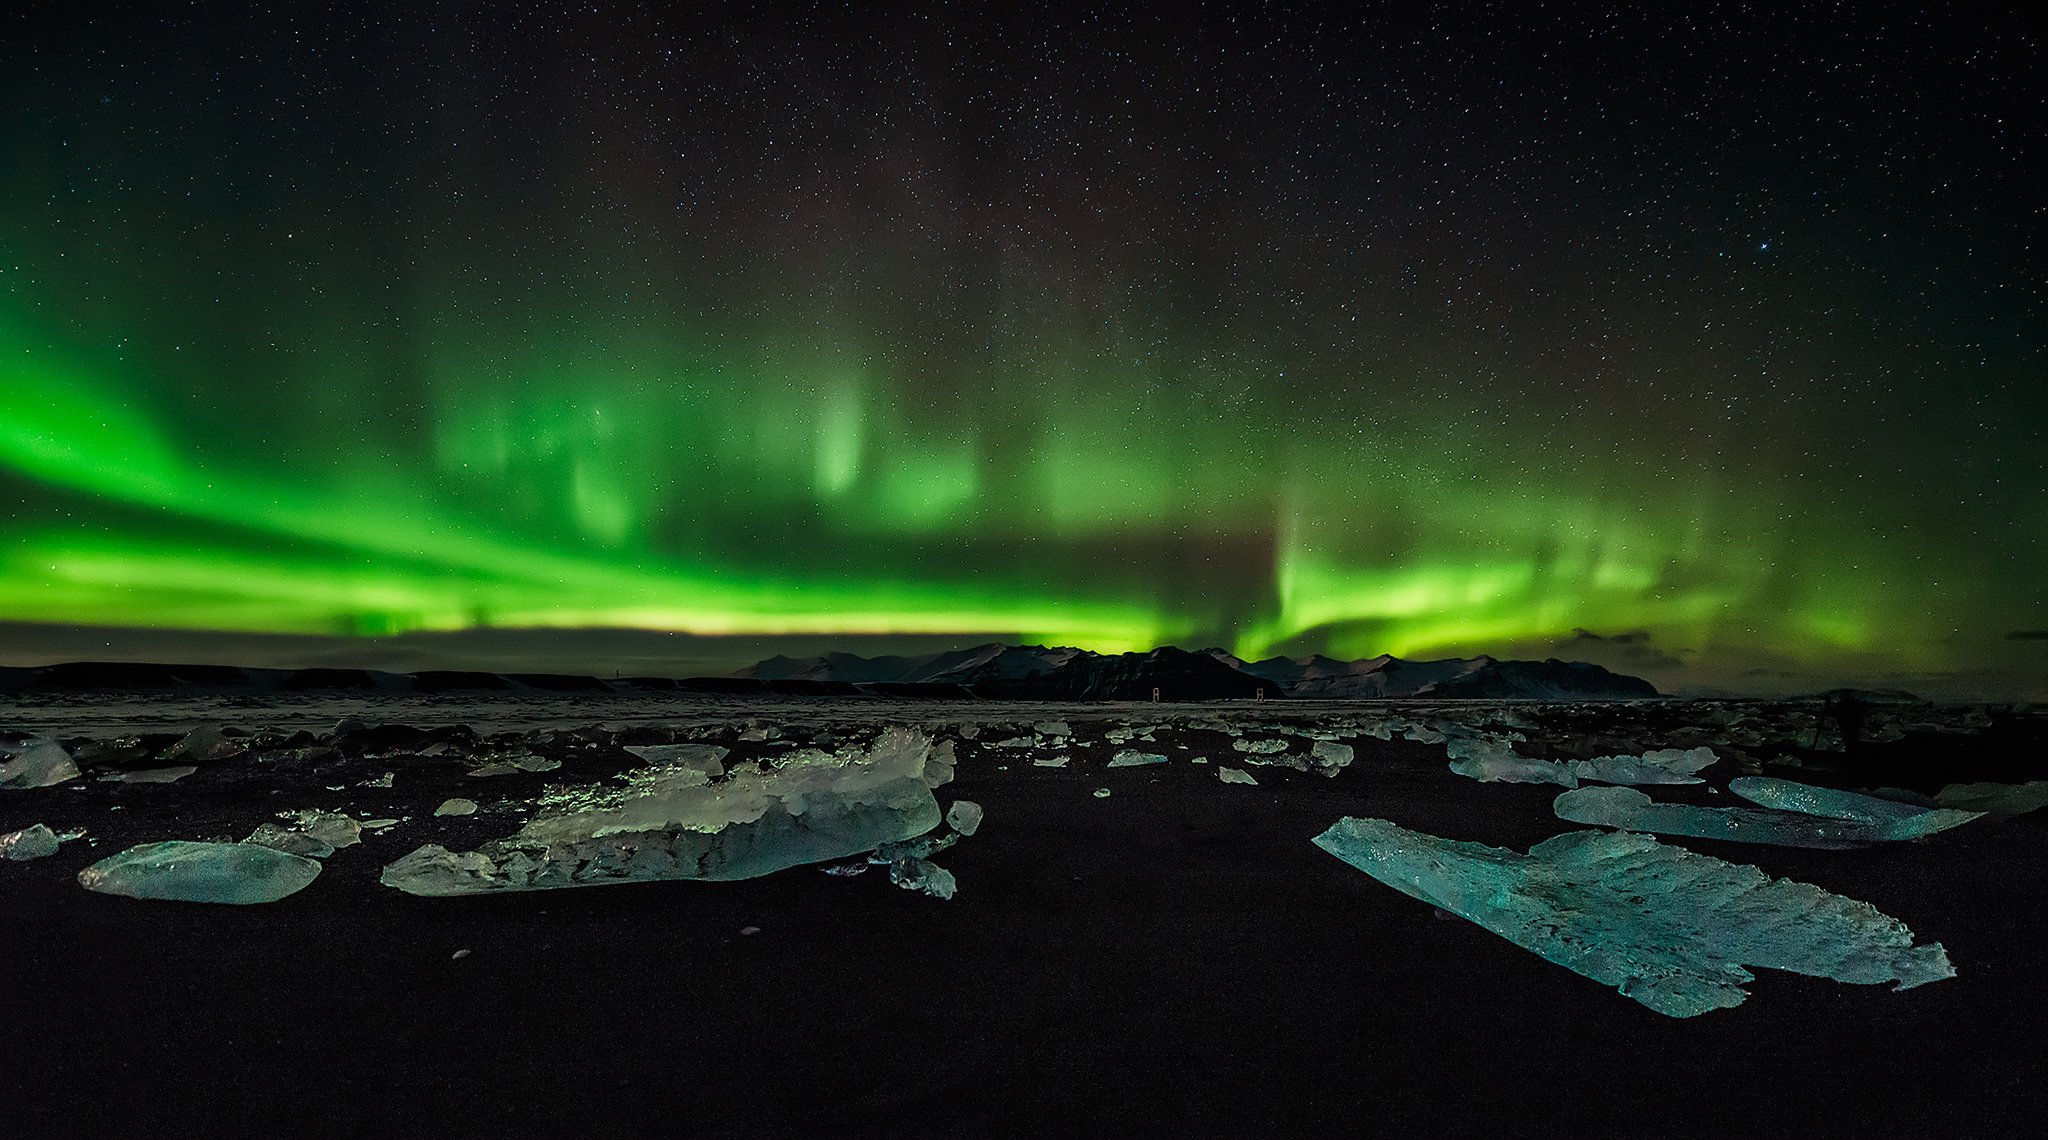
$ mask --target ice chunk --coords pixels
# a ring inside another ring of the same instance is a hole
[[[1220,781],[1227,784],[1257,785],[1257,780],[1248,773],[1241,770],[1225,766],[1218,766],[1217,773]]]
[[[1351,764],[1354,758],[1354,750],[1351,746],[1328,740],[1318,740],[1312,745],[1310,755],[1318,770],[1326,776],[1335,777],[1338,772]]]
[[[238,740],[229,738],[221,726],[204,726],[190,731],[158,756],[158,761],[173,761],[183,759],[192,759],[204,762],[227,759],[239,754],[245,749]]]
[[[1100,787],[1093,790],[1092,794],[1094,798],[1103,799],[1109,798],[1112,794],[1111,790],[1105,787]]]
[[[1402,735],[1409,740],[1426,744],[1443,743],[1447,740],[1444,733],[1429,725],[1417,723],[1406,726]]]
[[[1258,755],[1272,755],[1285,752],[1289,743],[1283,739],[1273,739],[1257,740],[1245,738],[1233,739],[1232,746],[1236,751]]]
[[[52,786],[79,778],[80,772],[68,752],[55,741],[32,739],[20,745],[0,745],[0,755],[7,758],[0,761],[0,790],[24,790]]]
[[[1037,747],[1040,743],[1034,736],[1018,736],[992,743],[989,747],[1004,749],[1016,749]]]
[[[1936,824],[1953,826],[1961,820],[1911,820],[1898,824],[1876,824],[1767,809],[1697,807],[1689,804],[1655,802],[1637,789],[1621,787],[1589,787],[1563,793],[1553,802],[1553,813],[1566,821],[1629,830],[1723,840],[1822,849],[1841,849],[1873,843],[1914,838],[1929,832],[1919,829]]]
[[[941,821],[938,805],[923,777],[932,742],[921,733],[897,726],[884,731],[864,756],[794,760],[767,772],[742,766],[718,783],[661,782],[639,785],[564,812],[538,816],[513,835],[474,852],[456,853],[435,845],[422,847],[384,868],[382,883],[418,895],[449,895],[668,879],[724,880],[750,878],[794,865],[840,859],[930,831]]]
[[[134,784],[147,783],[172,783],[198,771],[197,766],[187,765],[174,766],[130,771],[114,774],[103,778],[111,781]]]
[[[300,831],[324,842],[336,849],[359,845],[362,825],[344,813],[310,809],[304,809],[299,811],[283,813],[283,817],[294,821]]]
[[[1036,723],[1033,727],[1034,731],[1042,735],[1054,737],[1067,737],[1071,735],[1071,729],[1068,723],[1064,721],[1048,721]]]
[[[907,858],[890,863],[890,881],[903,889],[915,890],[942,900],[951,900],[957,894],[957,881],[951,872],[922,858]]]
[[[1649,751],[1639,755],[1618,755],[1569,762],[1569,770],[1580,780],[1629,785],[1698,784],[1705,781],[1693,774],[1716,762],[1717,758],[1711,747],[1697,747],[1687,750],[1671,748]]]
[[[1033,766],[1048,768],[1065,768],[1069,762],[1068,756],[1041,756],[1032,758],[1031,762]]]
[[[933,746],[924,766],[923,778],[928,787],[936,788],[950,782],[954,778],[957,764],[954,741],[946,740]]]
[[[1988,782],[1947,785],[1931,799],[1931,803],[1938,806],[2005,816],[2014,816],[2034,811],[2048,805],[2048,781],[2034,781],[2021,784]],[[1913,797],[1913,793],[1902,793],[1896,798],[1923,800],[1927,797]],[[1886,789],[1880,793],[1890,795],[1894,790]]]
[[[436,817],[453,816],[465,816],[473,814],[478,810],[478,806],[474,801],[463,798],[451,798],[446,800],[437,807],[434,813]]]
[[[288,829],[275,823],[265,822],[253,831],[243,842],[310,858],[324,858],[334,853],[335,847],[324,840],[301,831]]]
[[[946,823],[961,836],[972,836],[978,828],[984,817],[984,809],[973,801],[961,800],[953,803],[946,813]]]
[[[78,873],[79,884],[92,891],[136,898],[236,904],[255,904],[275,901],[300,891],[320,875],[321,863],[256,844],[171,841],[141,844],[90,865]]]
[[[1112,768],[1138,766],[1165,763],[1168,759],[1164,754],[1150,753],[1128,749],[1117,752],[1107,765]]]
[[[1791,880],[1774,880],[1755,867],[1733,864],[1630,833],[1572,832],[1539,843],[1526,854],[1409,831],[1384,820],[1344,818],[1314,840],[1324,850],[1404,893],[1475,923],[1540,956],[1608,986],[1662,1014],[1683,1018],[1739,1004],[1748,996],[1741,986],[1755,977],[1745,966],[1769,967],[1859,984],[1893,983],[1902,990],[1955,975],[1940,943],[1915,946],[1910,929],[1870,905]]]
[[[376,778],[359,782],[358,787],[380,789],[389,789],[395,787],[395,772],[386,772]]]
[[[724,773],[723,762],[731,750],[722,746],[697,743],[655,745],[627,745],[624,750],[651,764],[699,770],[714,778]]]
[[[24,861],[47,857],[57,853],[62,842],[78,838],[85,834],[81,829],[59,833],[54,831],[46,825],[39,823],[10,833],[0,835],[0,857],[12,861]]]
[[[1732,779],[1728,789],[1735,794],[1763,806],[1871,825],[1887,840],[1911,839],[1940,832],[1980,818],[1984,813],[1906,804],[1873,796],[1767,777],[1749,776]]]
[[[1579,786],[1577,779],[1565,764],[1517,756],[1508,743],[1485,738],[1457,737],[1447,741],[1447,753],[1451,758],[1450,771],[1483,782],[1530,783],[1550,783],[1572,788]]]

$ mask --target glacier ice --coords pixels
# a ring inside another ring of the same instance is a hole
[[[1905,789],[1883,787],[1871,794],[1879,797],[1927,807],[1939,807],[1973,811],[2000,816],[2014,816],[2029,813],[2048,805],[2048,781],[2034,781],[2018,784],[1991,782],[1949,784],[1931,797]]]
[[[1660,842],[1649,836],[1621,832],[1573,831],[1536,844],[1527,854],[1410,831],[1383,820],[1346,817],[1315,838],[1316,845],[1397,890],[1469,920],[1546,959],[1608,986],[1662,1014],[1684,1018],[1742,1003],[1753,965],[1862,984],[1893,983],[1902,990],[1955,975],[1940,942],[1915,946],[1910,928],[1863,902]]]
[[[792,866],[844,858],[928,832],[940,822],[940,812],[926,776],[931,739],[909,728],[885,729],[865,755],[796,757],[771,770],[743,764],[714,784],[699,770],[641,782],[535,818],[513,835],[471,852],[453,852],[437,845],[425,845],[385,867],[380,881],[408,893],[437,896],[667,879],[722,880],[750,878]]]
[[[978,828],[984,817],[984,809],[977,803],[966,800],[954,801],[947,812],[945,818],[946,823],[961,836],[972,836]]]
[[[82,830],[56,832],[44,824],[39,823],[16,831],[0,835],[0,857],[12,861],[25,861],[56,855],[61,843],[84,836]]]
[[[1109,762],[1106,767],[1114,768],[1158,764],[1168,762],[1166,755],[1126,749],[1117,752]]]
[[[1454,737],[1446,742],[1450,771],[1483,782],[1530,783],[1551,783],[1575,788],[1579,783],[1568,767],[1560,763],[1517,756],[1507,742],[1478,737]]]
[[[197,772],[197,767],[192,765],[179,765],[167,767],[133,770],[114,774],[101,778],[108,781],[135,784],[172,783]]]
[[[1227,784],[1257,785],[1257,780],[1248,773],[1238,769],[1220,765],[1216,771],[1220,781]]]
[[[0,745],[0,773],[0,790],[23,790],[51,786],[80,778],[80,772],[68,752],[57,742],[41,739],[32,739],[18,745]]]
[[[1318,740],[1311,746],[1310,757],[1317,770],[1326,776],[1334,777],[1340,771],[1351,764],[1355,754],[1352,746],[1328,740]]]
[[[172,841],[141,844],[94,863],[78,873],[78,882],[88,890],[136,898],[236,904],[254,904],[275,901],[303,889],[321,874],[320,862],[255,844]]]
[[[1871,825],[1886,840],[1913,839],[1952,828],[1979,818],[1985,813],[1907,804],[1859,793],[1826,788],[1771,777],[1747,776],[1730,781],[1729,791],[1762,806]]]
[[[1717,756],[1710,747],[1697,747],[1687,750],[1671,748],[1648,751],[1639,755],[1617,755],[1568,762],[1568,768],[1579,780],[1628,785],[1697,784],[1705,782],[1696,773],[1716,762]]]
[[[1232,746],[1236,751],[1258,755],[1275,755],[1286,751],[1289,743],[1283,739],[1271,739],[1257,740],[1245,738],[1233,739]]]
[[[1570,822],[1638,831],[1731,841],[1823,849],[1840,849],[1930,834],[1925,828],[1937,823],[1952,826],[1967,819],[1953,821],[1920,819],[1880,824],[1765,808],[1713,808],[1653,801],[1649,796],[1632,788],[1614,787],[1584,788],[1560,794],[1552,803],[1555,815]]]

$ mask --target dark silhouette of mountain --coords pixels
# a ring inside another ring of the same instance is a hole
[[[1651,684],[1585,663],[1501,661],[1488,657],[1415,662],[1385,656],[1349,662],[1318,656],[1247,663],[1219,649],[1192,652],[1169,646],[1143,653],[1101,654],[1069,647],[1015,646],[992,643],[925,656],[864,658],[840,652],[809,658],[772,657],[729,677],[608,679],[555,674],[436,671],[402,674],[355,669],[248,669],[229,666],[86,662],[31,668],[0,668],[0,692],[318,692],[456,694],[691,693],[745,695],[880,697],[904,699],[1149,700],[1155,691],[1166,701],[1278,698],[1350,699],[1391,697],[1592,700],[1655,697]]]

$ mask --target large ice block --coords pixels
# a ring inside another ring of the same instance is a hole
[[[276,901],[304,888],[320,875],[321,864],[313,860],[252,843],[216,843],[173,840],[139,845],[90,865],[78,873],[79,884],[92,891],[138,898],[247,905]]]
[[[1955,975],[1940,943],[1915,946],[1910,929],[1870,905],[1791,880],[1774,880],[1758,869],[1689,852],[1644,835],[1588,831],[1567,833],[1537,844],[1527,854],[1405,830],[1385,820],[1345,818],[1313,840],[1319,847],[1398,890],[1484,927],[1546,959],[1609,986],[1660,1013],[1683,1018],[1739,1004],[1748,996],[1742,986],[1755,978],[1746,966],[1768,967],[1860,984],[1892,982],[1902,990]]]
[[[1866,824],[1886,840],[1913,839],[1943,831],[1982,817],[1983,812],[1928,807],[1889,800],[1874,796],[1768,777],[1748,776],[1731,780],[1729,791],[1762,806]]]
[[[1648,795],[1629,787],[1586,788],[1561,793],[1552,803],[1557,817],[1572,822],[1627,830],[1741,842],[1823,849],[1840,849],[1917,837],[1934,831],[1968,820],[1927,819],[1884,824],[1759,808],[1719,808],[1652,801]]]
[[[419,895],[453,895],[666,879],[727,880],[754,877],[795,865],[843,858],[930,831],[942,818],[928,779],[951,773],[926,770],[932,742],[924,734],[898,726],[882,733],[865,755],[805,757],[766,771],[745,764],[714,784],[700,771],[686,769],[616,791],[591,793],[560,812],[540,815],[512,836],[460,854],[432,844],[420,848],[384,868],[383,883]]]
[[[1615,755],[1569,762],[1568,768],[1580,780],[1624,785],[1698,784],[1705,781],[1694,774],[1716,762],[1716,754],[1709,747],[1697,747],[1687,750],[1671,748],[1648,751],[1638,755]]]

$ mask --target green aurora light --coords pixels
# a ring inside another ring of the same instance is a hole
[[[0,234],[0,621],[365,636],[487,627],[616,627],[712,634],[959,634],[1119,649],[1215,643],[1251,658],[1277,651],[1420,656],[1564,642],[1577,630],[1642,631],[1660,648],[1706,658],[1943,670],[2043,613],[2044,530],[2033,349],[1998,330],[1964,348],[1928,347],[1930,321],[1874,293],[1814,220],[1792,212],[1765,220],[1787,248],[1804,232],[1814,252],[1729,259],[1711,225],[1617,238],[1720,275],[1653,285],[1637,256],[1559,240],[1579,215],[1526,208],[1504,229],[1485,200],[1458,208],[1422,237],[1391,229],[1393,249],[1314,220],[1277,228],[1166,208],[1191,199],[1170,176],[1014,190],[1045,207],[1026,221],[983,194],[937,189],[972,166],[942,140],[808,144],[827,175],[801,175],[756,145],[722,192],[698,173],[655,169],[622,142],[652,121],[612,106],[567,105],[518,164],[503,156],[522,130],[481,110],[538,96],[500,93],[412,126],[417,152],[386,153],[364,138],[370,116],[305,92],[344,157],[284,147],[285,112],[240,118],[167,63],[148,89],[83,56],[22,71],[5,90],[27,113],[7,149]],[[1296,214],[1329,218],[1354,185],[1338,168],[1289,189]],[[1970,356],[1968,402],[1933,402],[1897,376],[1959,376]],[[298,90],[294,71],[276,60],[224,82]],[[460,96],[495,65],[479,59],[435,89]]]

